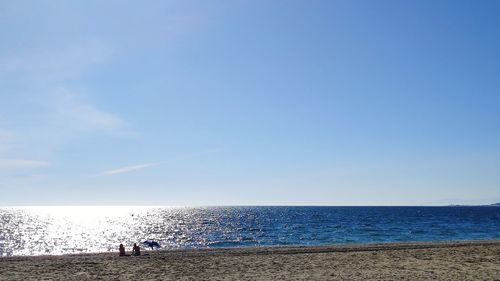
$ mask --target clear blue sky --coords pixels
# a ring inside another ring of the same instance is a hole
[[[500,1],[187,1],[4,1],[0,5],[0,205],[92,205],[96,204],[171,205],[405,205],[467,203],[492,203],[500,199]]]

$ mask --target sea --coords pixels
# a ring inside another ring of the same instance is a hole
[[[175,249],[279,246],[352,244],[431,241],[482,240],[500,239],[500,207],[314,207],[288,207],[284,206],[248,207],[153,207],[115,206],[111,207],[99,206],[65,206],[47,207],[0,207],[0,256],[27,256],[106,252],[117,252],[119,243],[123,243],[128,251],[135,242],[139,244],[147,240],[158,241],[163,250]]]

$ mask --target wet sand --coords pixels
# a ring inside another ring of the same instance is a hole
[[[27,257],[0,257],[0,280],[432,280],[500,280],[500,240],[492,241],[433,243],[411,243],[306,247],[277,247],[234,249],[184,250],[146,252],[139,257],[120,257],[114,253]]]

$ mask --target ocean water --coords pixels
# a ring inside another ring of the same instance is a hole
[[[379,243],[392,242],[500,239],[500,207],[215,207],[195,208],[173,207],[18,207],[0,208],[0,256],[39,255],[56,255],[61,254],[117,251],[118,245],[122,242],[129,252],[132,244],[149,239],[159,241],[163,249],[266,246],[297,245],[319,245],[353,243]]]

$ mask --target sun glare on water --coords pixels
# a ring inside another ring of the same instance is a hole
[[[146,235],[148,226],[142,223],[141,218],[154,216],[151,211],[155,207],[111,206],[40,206],[32,207],[3,208],[3,211],[8,211],[3,215],[6,222],[5,239],[11,245],[4,245],[5,252],[0,255],[32,255],[78,253],[115,251],[120,243],[127,245],[153,238]]]

